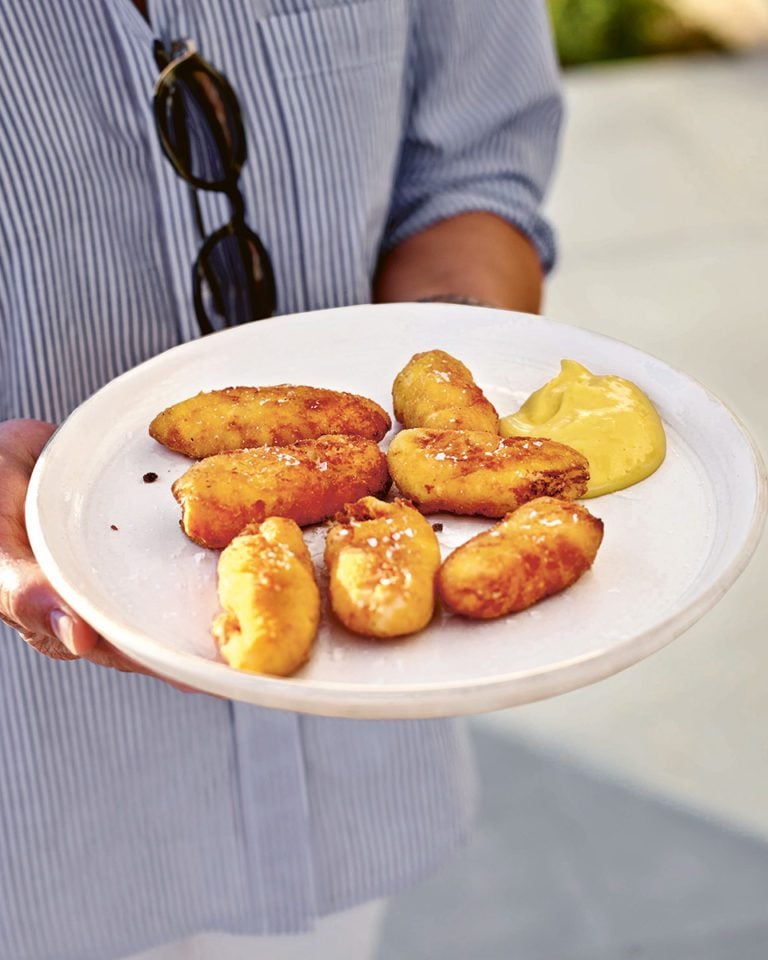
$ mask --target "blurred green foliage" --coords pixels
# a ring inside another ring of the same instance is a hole
[[[561,63],[565,66],[604,60],[609,60],[714,47],[713,40],[702,33],[684,28],[664,0],[548,0],[552,20]]]

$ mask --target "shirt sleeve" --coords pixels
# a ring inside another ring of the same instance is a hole
[[[549,22],[543,0],[418,0],[412,35],[408,114],[383,245],[384,252],[435,222],[468,211],[487,211],[503,217],[531,239],[547,271],[555,261],[554,232],[539,211],[554,165],[563,112],[560,82]]]

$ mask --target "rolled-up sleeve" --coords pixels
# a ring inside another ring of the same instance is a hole
[[[563,112],[559,75],[544,0],[418,0],[413,21],[408,116],[383,245],[385,251],[440,220],[470,211],[487,211],[504,218],[531,239],[547,271],[556,260],[553,232],[539,210],[553,170]]]

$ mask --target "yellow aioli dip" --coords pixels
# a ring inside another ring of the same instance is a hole
[[[562,360],[560,374],[533,393],[516,413],[500,420],[501,437],[520,436],[535,436],[548,438],[569,445],[588,458],[590,470],[590,480],[586,497],[594,497],[625,488],[646,478],[657,469],[665,458],[666,440],[661,419],[647,396],[634,383],[616,376],[596,376],[575,360]]]

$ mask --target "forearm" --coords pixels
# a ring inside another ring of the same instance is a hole
[[[543,274],[539,256],[529,239],[500,217],[485,212],[469,212],[439,222],[399,244],[382,259],[374,282],[374,299],[378,302],[416,301],[431,298],[463,297],[501,308],[533,313],[538,312],[541,305]]]

